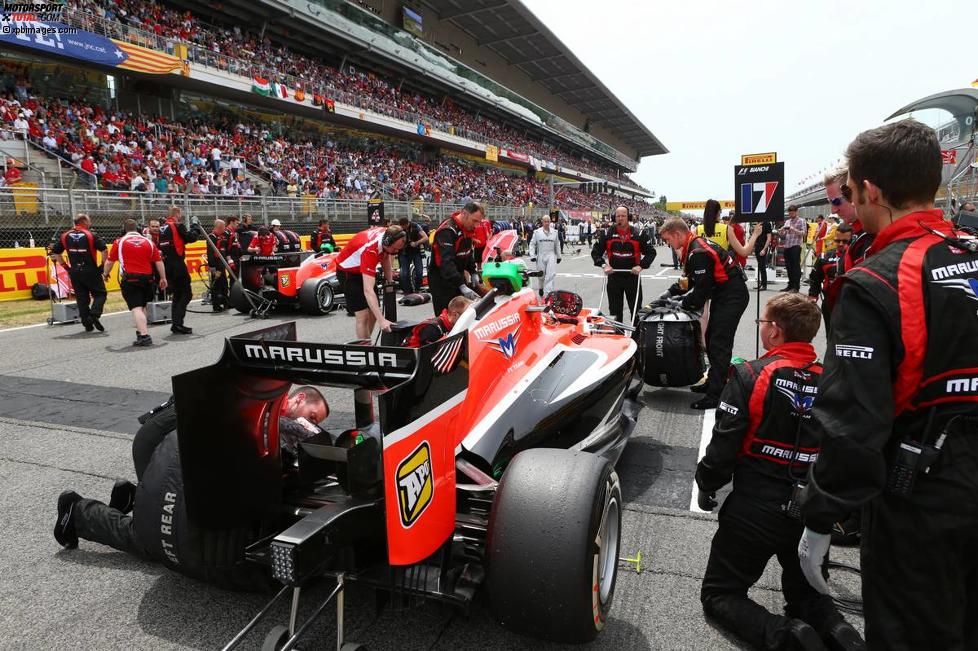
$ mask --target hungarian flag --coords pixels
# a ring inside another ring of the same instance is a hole
[[[268,80],[264,78],[255,76],[257,77],[253,77],[252,91],[263,96],[269,96],[271,92],[270,84]]]
[[[273,95],[278,98],[283,99],[287,99],[289,95],[287,87],[283,84],[279,83],[274,83],[272,86]]]
[[[294,98],[296,102],[303,102],[305,99],[305,94],[303,88],[297,88],[294,94]]]
[[[335,112],[335,107],[334,100],[330,99],[326,99],[325,102],[325,108],[328,112],[332,113]]]

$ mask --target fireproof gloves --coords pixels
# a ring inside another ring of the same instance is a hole
[[[701,489],[697,489],[697,502],[698,506],[702,511],[711,512],[716,507],[718,503],[715,498],[715,492],[707,492]]]
[[[822,566],[828,552],[831,541],[831,535],[817,533],[806,527],[799,542],[798,552],[801,568],[810,585],[819,593],[828,594],[829,588],[822,574]]]

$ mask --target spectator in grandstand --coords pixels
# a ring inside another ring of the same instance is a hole
[[[788,218],[781,230],[785,264],[789,282],[782,292],[799,292],[801,275],[801,245],[807,234],[807,226],[803,218],[798,216],[798,207],[792,204],[788,208]]]
[[[8,158],[6,166],[7,168],[4,175],[4,179],[7,186],[13,186],[19,184],[22,179],[22,175],[13,158]]]

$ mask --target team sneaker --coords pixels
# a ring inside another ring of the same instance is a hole
[[[137,339],[133,342],[133,346],[137,347],[141,347],[152,346],[153,342],[151,336],[148,334],[144,335],[140,334],[137,334]]]
[[[99,317],[92,317],[92,324],[97,330],[101,332],[105,332],[105,328],[101,323]]]
[[[127,480],[121,479],[116,481],[112,489],[108,506],[125,514],[131,513],[134,504],[136,485]]]
[[[73,549],[78,547],[78,537],[75,529],[74,516],[74,509],[77,503],[81,498],[78,494],[73,491],[65,491],[59,495],[57,506],[58,512],[58,516],[55,528],[53,533],[55,538],[58,543],[67,549]]]

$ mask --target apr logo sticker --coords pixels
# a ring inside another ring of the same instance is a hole
[[[974,278],[965,278],[963,279],[955,279],[939,280],[933,281],[935,284],[964,292],[967,297],[972,300],[978,301],[978,279]]]
[[[434,489],[432,473],[430,449],[426,440],[411,454],[398,465],[396,476],[400,517],[403,526],[408,529],[417,521],[432,501]]]
[[[491,348],[502,353],[506,359],[512,359],[516,354],[521,324],[514,331],[503,337],[499,337],[496,341],[485,341]]]
[[[288,274],[283,276],[281,276],[281,285],[283,288],[288,286],[290,281]]]

